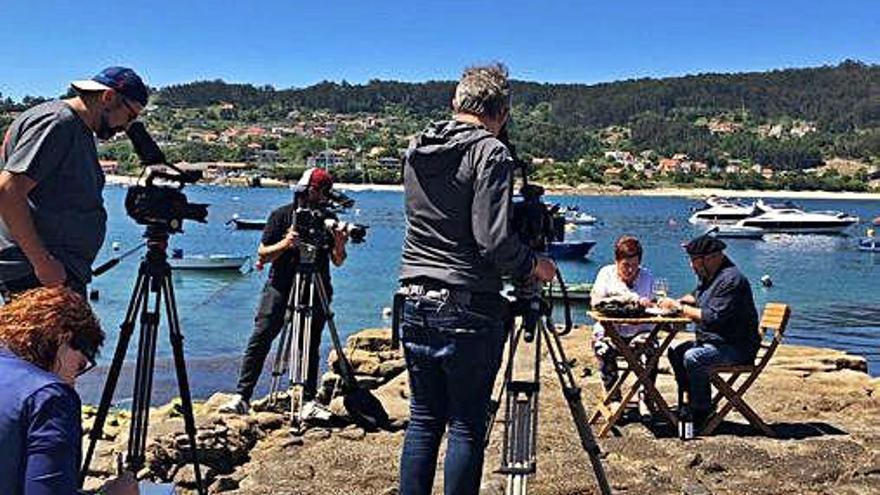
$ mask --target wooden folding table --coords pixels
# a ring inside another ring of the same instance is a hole
[[[636,318],[622,318],[605,316],[596,311],[591,311],[587,314],[594,320],[602,324],[605,331],[605,336],[609,338],[628,365],[620,374],[612,388],[605,393],[600,401],[596,403],[594,411],[589,421],[594,426],[600,417],[604,419],[604,423],[597,433],[599,437],[605,436],[620,418],[625,410],[626,406],[638,390],[640,384],[643,388],[647,397],[656,407],[656,411],[664,415],[673,427],[677,427],[677,418],[651,380],[651,372],[657,367],[660,358],[672,342],[674,337],[680,331],[691,321],[681,316],[656,316]],[[645,324],[654,325],[649,335],[649,340],[657,339],[659,343],[656,355],[643,366],[639,359],[641,354],[634,351],[619,333],[618,329],[619,325],[642,325]],[[622,391],[622,401],[613,408],[610,398]],[[625,387],[624,385],[631,372],[637,378]],[[657,338],[661,332],[666,334],[662,340]]]

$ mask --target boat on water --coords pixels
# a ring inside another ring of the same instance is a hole
[[[880,216],[879,216],[875,218],[874,218],[872,222],[873,225],[876,226],[880,226]]]
[[[589,283],[574,283],[576,284],[566,285],[566,293],[569,300],[573,302],[589,304],[590,298],[590,293],[593,285]],[[550,291],[549,296],[551,300],[556,300],[561,301],[563,297],[563,294],[558,284],[555,282],[550,285]]]
[[[837,211],[806,211],[789,202],[778,204],[771,204],[758,200],[753,207],[760,212],[735,223],[737,227],[753,227],[762,229],[766,232],[791,233],[833,234],[839,234],[859,222],[858,217]]]
[[[730,238],[753,239],[761,239],[765,233],[764,229],[756,227],[750,227],[734,225],[728,225],[718,225],[713,227],[706,232],[709,235],[718,238]]]
[[[756,212],[755,205],[713,196],[705,199],[705,205],[693,213],[688,221],[692,224],[733,224],[755,214]]]
[[[570,211],[566,212],[564,217],[567,224],[582,225],[592,225],[597,222],[597,218],[591,215],[584,212]]]
[[[880,239],[873,237],[867,237],[859,240],[858,245],[858,249],[861,251],[871,252],[875,252],[880,253]]]
[[[266,219],[252,219],[240,218],[235,216],[226,223],[233,225],[236,230],[261,230],[265,227],[266,223]]]
[[[555,259],[582,259],[586,257],[597,242],[593,240],[584,240],[582,241],[571,241],[551,242],[548,248],[548,254]]]
[[[240,271],[250,257],[247,256],[219,254],[209,255],[189,255],[185,256],[181,253],[174,252],[172,256],[168,258],[168,262],[173,270],[190,270],[213,271],[229,271],[231,270]]]

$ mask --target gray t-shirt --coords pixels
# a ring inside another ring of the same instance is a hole
[[[91,280],[91,266],[104,240],[106,229],[106,215],[102,194],[105,178],[98,161],[94,134],[70,106],[61,101],[49,101],[27,110],[17,117],[6,132],[0,152],[0,168],[13,173],[24,173],[37,183],[28,196],[31,215],[38,235],[49,252],[65,266],[68,276],[85,285]],[[33,268],[15,242],[4,221],[0,217],[0,280],[12,280],[24,277],[33,272]]]

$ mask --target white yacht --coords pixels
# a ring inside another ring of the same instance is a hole
[[[694,224],[710,224],[714,225],[721,224],[733,224],[756,213],[755,206],[732,200],[713,196],[705,199],[707,205],[693,213],[689,219],[689,223]]]
[[[859,218],[848,214],[836,211],[806,211],[789,202],[778,204],[770,204],[759,200],[755,205],[757,214],[741,220],[734,225],[742,227],[756,227],[768,232],[797,233],[819,233],[832,234],[841,233],[846,229],[858,223]]]

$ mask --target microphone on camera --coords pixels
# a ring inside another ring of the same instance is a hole
[[[150,135],[142,122],[136,121],[127,126],[126,133],[132,144],[136,153],[144,166],[162,164],[166,164],[167,160],[164,153]]]
[[[343,208],[351,208],[355,204],[355,200],[352,199],[343,193],[336,190],[331,189],[325,193],[326,197]]]

